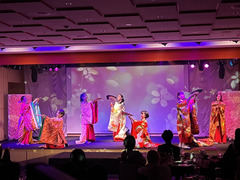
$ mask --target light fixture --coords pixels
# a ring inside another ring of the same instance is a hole
[[[198,66],[199,71],[203,71],[204,69],[203,61],[200,61],[199,64],[199,68]]]
[[[37,47],[33,47],[33,50],[37,49]]]
[[[209,63],[207,62],[204,63],[204,68],[209,68]]]
[[[167,43],[160,43],[164,46],[167,46]]]
[[[1,52],[2,51],[6,48],[1,48]]]
[[[225,73],[225,67],[224,66],[226,63],[222,61],[219,61],[218,64],[220,66],[219,69],[219,77],[220,79],[224,79]]]
[[[58,71],[59,70],[58,67],[54,67],[56,68],[53,70]]]
[[[239,40],[233,40],[233,43],[234,41],[237,45],[238,41]]]
[[[199,45],[202,43],[200,42],[195,42]]]
[[[190,68],[194,69],[196,67],[196,63],[194,62],[190,62],[189,65],[190,63]]]

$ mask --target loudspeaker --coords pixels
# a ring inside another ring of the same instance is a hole
[[[32,68],[32,74],[31,72],[32,82],[37,82],[37,80],[38,72],[36,68]]]

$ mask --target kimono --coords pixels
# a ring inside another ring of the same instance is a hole
[[[188,104],[187,99],[183,99],[185,100],[179,100],[177,104],[177,130],[180,142],[183,143],[192,143],[192,138],[191,125],[190,114],[190,110]]]
[[[134,137],[136,141],[136,148],[147,148],[156,147],[160,144],[153,143],[150,138],[147,128],[148,128],[148,124],[146,119],[141,119],[143,120],[133,122],[132,125],[131,135],[134,136]]]
[[[113,106],[111,107],[110,122],[109,120],[108,130],[113,132],[113,140],[116,141],[123,141],[126,137],[126,133],[128,129],[126,127],[126,117],[123,113],[125,109],[124,104],[125,103],[121,103],[115,102]]]
[[[226,143],[226,131],[225,113],[225,104],[221,102],[215,101],[211,104],[210,124],[209,127],[209,138],[202,139],[198,139],[197,142],[199,146],[211,146],[215,143]]]
[[[97,123],[98,121],[98,105],[97,101],[93,101],[95,102],[82,102],[81,105],[81,124],[82,130],[80,138],[80,140],[75,142],[78,144],[81,144],[87,142],[85,141],[89,141],[94,142],[95,140],[95,134],[93,124]]]
[[[40,110],[38,104],[36,103],[35,105],[32,101],[30,104],[22,102],[21,104],[21,108],[20,113],[21,115],[18,122],[18,142],[21,144],[31,144],[33,143],[33,139],[32,136],[33,130],[39,129],[41,127],[40,122],[41,124],[41,118],[40,118],[35,115],[40,114]]]
[[[197,113],[195,105],[195,101],[194,99],[190,99],[189,103],[188,107],[189,106],[190,119],[191,125],[191,133],[194,134],[199,134],[199,127],[197,117]]]
[[[46,116],[43,120],[42,129],[41,127],[39,138],[39,143],[46,143],[46,147],[49,148],[64,148],[66,143],[67,143],[63,130],[63,118],[56,118],[58,117],[51,118]]]
[[[221,143],[226,143],[226,129],[225,112],[225,104],[221,102],[214,101],[211,105],[210,125],[209,130],[209,138],[213,140],[214,142]]]

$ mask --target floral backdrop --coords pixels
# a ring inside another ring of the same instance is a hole
[[[91,67],[74,67],[68,68],[62,67],[56,72],[44,71],[38,74],[37,82],[32,82],[31,77],[31,71],[30,67],[25,69],[26,88],[26,93],[32,94],[33,98],[40,97],[41,99],[39,102],[42,113],[52,117],[60,107],[66,111],[65,122],[65,133],[81,133],[80,104],[79,95],[84,92],[88,94],[90,101],[98,97],[104,98],[99,101],[99,122],[94,125],[96,133],[110,133],[107,128],[110,114],[110,101],[106,99],[106,95],[114,95],[123,94],[125,101],[125,106],[126,112],[133,114],[135,119],[140,119],[140,110],[146,110],[150,113],[149,121],[149,133],[161,133],[166,129],[170,129],[176,134],[176,113],[177,115],[176,105],[177,101],[176,96],[177,92],[183,91],[187,97],[190,92],[200,87],[204,91],[197,96],[197,113],[200,129],[200,136],[208,136],[210,111],[211,102],[215,100],[215,97],[218,91],[235,91],[239,90],[239,71],[238,66],[230,66],[228,62],[225,65],[225,75],[224,79],[220,79],[218,75],[219,68],[218,61],[211,60],[209,68],[199,72],[199,68],[190,69],[188,65],[166,65],[144,66],[113,66]],[[127,117],[127,128],[131,128],[130,120]]]

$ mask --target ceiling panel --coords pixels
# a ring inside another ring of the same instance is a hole
[[[191,34],[209,34],[211,32],[212,28],[212,26],[210,25],[204,26],[206,25],[203,25],[199,26],[184,26],[179,29],[181,29],[181,33],[182,35]]]
[[[74,10],[70,10],[72,9],[68,10],[67,9],[63,11],[58,11],[59,14],[64,16],[68,18],[69,19],[70,19],[76,23],[89,22],[101,22],[105,21],[104,17],[99,14],[96,10],[92,9]]]
[[[219,17],[240,17],[240,2],[236,3],[224,3],[220,4],[218,9],[217,14],[216,16]]]
[[[159,22],[146,22],[146,24],[149,30],[152,31],[174,31],[179,30],[179,25],[178,21],[161,21]]]
[[[213,24],[215,22],[215,18],[216,14],[215,12],[212,12],[208,13],[185,13],[179,14],[179,23],[182,25],[187,25],[192,24],[190,25],[198,24],[196,25],[201,24]]]
[[[150,20],[159,19],[157,20],[166,19],[177,19],[178,15],[177,9],[176,5],[172,5],[170,6],[168,5],[164,6],[158,5],[160,6],[146,7],[138,7],[137,10],[141,16],[144,20]]]
[[[161,40],[161,41],[164,40],[164,41],[167,40],[165,41],[172,40],[170,41],[175,40],[177,41],[180,40],[181,35],[180,32],[163,32],[159,33],[152,33],[152,35],[155,41],[156,39],[156,41]]]
[[[123,35],[127,37],[132,36],[149,36],[150,34],[147,28],[145,27],[141,28],[133,28],[129,29],[131,28],[122,29],[118,29],[119,32]]]
[[[80,27],[87,31],[88,32],[92,33],[90,34],[97,33],[109,33],[118,32],[108,23],[104,22],[102,23],[93,23],[79,24],[79,28]]]
[[[178,6],[179,12],[194,11],[207,11],[211,10],[212,11],[216,11],[216,10],[218,6],[221,1],[222,0],[179,0],[178,2]]]
[[[117,34],[115,35],[95,35],[95,37],[96,37],[102,41],[102,42],[106,43],[119,42],[117,43],[122,42],[127,42],[127,41],[123,36],[119,34],[119,35]]]
[[[129,27],[133,26],[131,27],[143,26],[145,25],[141,18],[137,15],[132,15],[134,16],[126,16],[110,17],[106,17],[106,20],[115,27]]]

